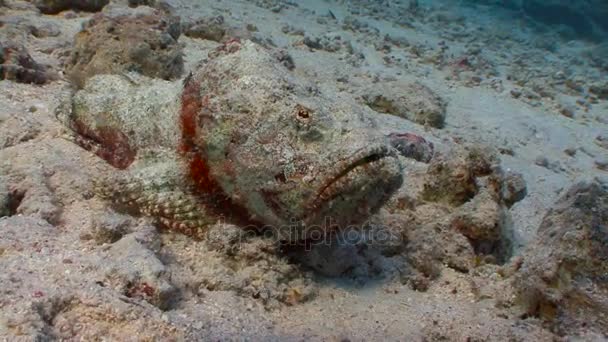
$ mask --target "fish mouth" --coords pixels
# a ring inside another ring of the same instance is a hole
[[[337,163],[334,171],[324,176],[321,181],[307,207],[312,214],[309,219],[315,221],[325,221],[329,218],[334,222],[338,224],[357,220],[368,216],[378,209],[402,183],[402,168],[392,149],[385,145],[379,145],[362,149],[354,153],[348,158]]]

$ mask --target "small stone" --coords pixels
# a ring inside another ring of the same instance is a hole
[[[602,158],[600,159],[596,159],[594,162],[597,168],[603,171],[608,171],[608,158]]]
[[[127,216],[116,214],[111,214],[107,215],[101,215],[94,218],[92,224],[91,234],[94,240],[99,244],[108,243],[113,243],[119,240],[130,230],[133,223]]]
[[[514,204],[522,200],[527,194],[527,186],[524,178],[521,173],[511,171],[507,171],[502,188],[502,197],[506,205],[510,207]]]
[[[560,70],[561,71],[556,72],[553,77],[554,79],[559,80],[563,80],[567,77],[566,76],[564,72]]]
[[[564,106],[560,108],[559,112],[564,116],[569,117],[567,118],[572,118],[574,117],[575,109],[570,106]]]
[[[566,148],[564,151],[564,153],[571,157],[574,157],[576,155],[577,149],[575,148]]]
[[[565,81],[565,85],[570,89],[578,93],[582,93],[584,90],[578,80],[575,80],[569,79]]]
[[[542,156],[540,156],[535,159],[535,164],[539,166],[547,168],[549,166],[549,162],[547,158]]]
[[[606,83],[600,83],[592,84],[589,88],[589,92],[595,94],[598,98],[603,99],[608,99],[608,82],[604,82]]]
[[[520,98],[522,94],[520,90],[516,89],[512,89],[510,92],[510,93],[512,97],[518,99],[516,98]]]
[[[63,17],[66,19],[72,19],[77,18],[77,14],[75,12],[71,11],[66,11],[65,13],[64,11]]]
[[[182,29],[185,35],[189,37],[220,42],[224,37],[228,28],[225,22],[224,17],[220,15],[221,16],[206,17],[190,22],[186,22],[182,24]],[[247,25],[247,30],[252,32],[258,29],[252,24]]]
[[[31,29],[31,34],[38,38],[55,37],[59,36],[61,33],[61,31],[58,26],[50,24],[41,24],[34,26]]]
[[[605,149],[608,149],[608,135],[600,135],[596,137],[595,142],[597,145]]]

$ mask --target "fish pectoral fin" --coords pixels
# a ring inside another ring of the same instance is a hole
[[[147,183],[135,177],[128,171],[120,171],[107,178],[98,178],[94,180],[94,190],[95,194],[110,202],[116,210],[136,215],[144,215],[152,218],[163,227],[179,232],[198,240],[203,239],[208,227],[217,222],[207,212],[203,202],[196,196],[185,191],[172,189],[166,190],[159,188],[157,184]]]

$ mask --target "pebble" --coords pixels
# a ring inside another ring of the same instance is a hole
[[[599,146],[605,149],[608,149],[608,135],[598,135],[595,139],[595,143]]]
[[[564,80],[566,77],[565,73],[563,71],[559,71],[554,74],[553,78],[557,80]]]
[[[515,172],[508,170],[505,176],[504,182],[504,186],[502,190],[502,195],[504,200],[508,207],[511,207],[515,203],[521,201],[527,194],[527,186],[524,178],[521,173]]]
[[[574,116],[575,111],[572,107],[568,106],[561,107],[559,113],[566,117],[571,118],[575,117]]]
[[[65,19],[73,19],[78,17],[76,13],[72,11],[65,11],[63,15]]]
[[[521,91],[516,89],[512,89],[510,92],[511,96],[514,98],[518,98],[522,95]]]
[[[547,158],[542,156],[540,156],[535,159],[535,164],[542,167],[548,167],[549,163]]]
[[[603,171],[608,171],[608,158],[602,158],[600,159],[596,159],[594,162],[597,168]]]
[[[570,147],[572,148],[566,148],[564,151],[564,153],[571,157],[574,157],[577,151],[577,150],[578,149]]]

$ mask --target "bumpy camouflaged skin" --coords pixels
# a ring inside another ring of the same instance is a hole
[[[402,169],[386,137],[376,131],[373,116],[353,100],[334,93],[322,93],[313,85],[296,78],[264,48],[252,42],[234,40],[221,46],[202,62],[196,73],[179,84],[133,76],[95,76],[74,97],[69,122],[88,147],[122,171],[97,186],[100,193],[120,205],[157,218],[162,224],[200,238],[207,224],[222,216],[264,226],[282,239],[294,240],[317,237],[331,229],[360,223],[380,207],[402,183]]]

